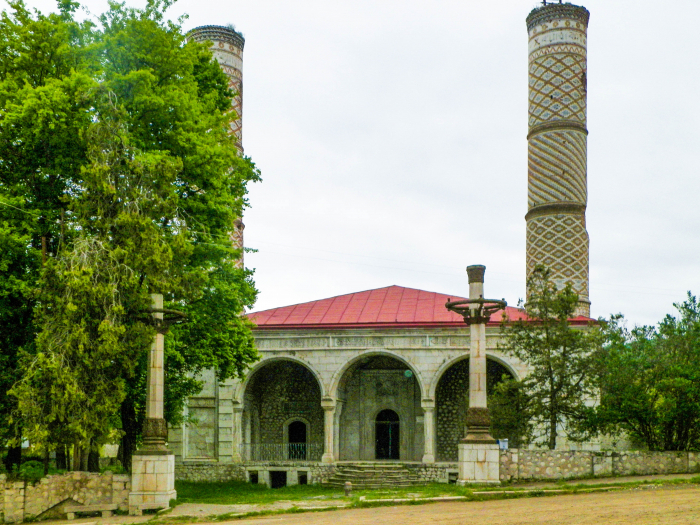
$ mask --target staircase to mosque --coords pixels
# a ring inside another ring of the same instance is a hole
[[[325,484],[336,487],[343,487],[347,481],[351,482],[354,489],[372,489],[408,486],[420,484],[422,480],[402,463],[388,462],[338,462],[336,466],[336,470],[333,476],[329,478]]]

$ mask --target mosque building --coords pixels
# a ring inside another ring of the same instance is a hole
[[[447,310],[444,303],[460,297],[393,285],[249,314],[257,326],[253,331],[261,358],[243,379],[217,383],[212,370],[204,375],[204,389],[190,399],[186,410],[194,422],[169,431],[169,447],[175,454],[179,479],[204,480],[243,479],[275,485],[333,481],[341,466],[402,464],[416,478],[446,482],[456,478],[457,444],[463,436],[468,398],[470,334],[462,317]],[[528,183],[526,250],[527,276],[540,263],[550,268],[555,284],[571,283],[581,299],[571,324],[585,326],[590,320],[588,261],[589,241],[585,220],[587,198],[586,41],[589,12],[581,6],[545,3],[526,17],[529,42]],[[243,37],[232,29],[207,25],[193,30],[188,37],[212,43],[212,50],[237,94],[233,102],[239,117],[231,129],[242,152],[242,71]],[[492,315],[486,326],[486,349],[489,387],[505,374],[520,380],[529,372],[525,364],[498,349],[502,311]],[[240,220],[232,239],[242,246],[243,226]],[[523,318],[524,311],[507,306],[509,319]]]

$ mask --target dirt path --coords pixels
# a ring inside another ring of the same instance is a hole
[[[476,525],[628,525],[700,525],[700,487],[664,486],[657,488],[648,487],[609,493],[598,493],[484,502],[464,502],[425,504],[427,505],[344,510],[329,512],[280,515],[244,520],[240,523],[247,525],[299,524],[308,525],[412,525],[417,524]]]

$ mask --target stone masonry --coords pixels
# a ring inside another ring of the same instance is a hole
[[[128,475],[115,475],[108,471],[102,474],[82,472],[70,472],[65,474],[47,476],[35,484],[22,481],[7,481],[5,475],[0,475],[0,487],[3,493],[0,499],[0,509],[5,523],[17,523],[30,520],[54,518],[62,518],[66,516],[65,506],[117,505],[118,510],[128,511],[128,497],[131,483]]]
[[[700,473],[700,452],[666,452],[632,451],[618,452],[527,450],[510,449],[500,453],[500,481],[570,479],[577,478],[663,474]]]

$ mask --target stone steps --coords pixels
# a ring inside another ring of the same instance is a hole
[[[327,485],[335,487],[343,487],[347,481],[351,482],[354,488],[363,489],[375,489],[397,487],[405,487],[420,484],[421,480],[401,463],[377,462],[349,462],[336,464],[336,473],[327,480]]]

